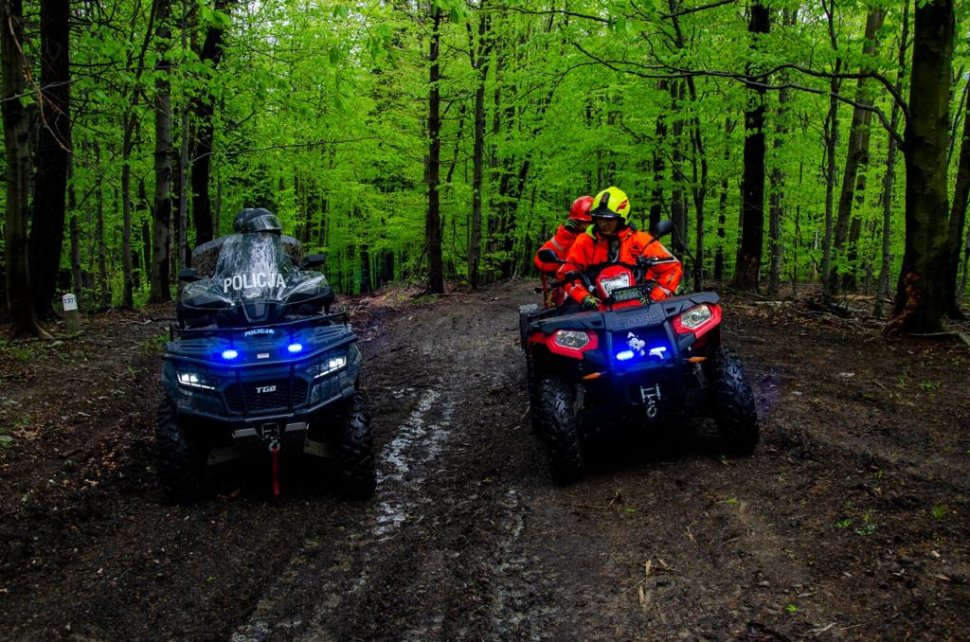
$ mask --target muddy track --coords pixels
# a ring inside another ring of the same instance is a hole
[[[130,385],[141,406],[107,422],[92,460],[112,454],[118,464],[101,472],[95,488],[61,497],[40,492],[12,513],[4,534],[42,533],[5,550],[0,574],[0,637],[5,639],[448,640],[785,640],[960,639],[970,628],[967,467],[970,448],[966,357],[938,347],[889,345],[794,317],[764,316],[755,306],[741,305],[726,317],[725,338],[745,359],[763,417],[763,440],[751,458],[726,459],[704,425],[675,426],[666,438],[625,436],[597,445],[586,478],[565,488],[552,485],[541,448],[531,432],[517,329],[517,306],[532,299],[530,283],[520,282],[409,305],[381,317],[380,333],[362,326],[363,374],[376,442],[378,485],[374,499],[350,503],[337,495],[320,468],[284,470],[284,495],[272,500],[266,470],[235,469],[223,474],[217,496],[187,507],[162,504],[151,466],[151,417],[160,394],[154,360],[149,360]],[[78,480],[54,466],[44,474]],[[935,413],[919,422],[917,409],[929,406]],[[908,378],[886,378],[886,366]]]

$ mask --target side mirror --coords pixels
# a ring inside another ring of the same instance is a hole
[[[181,269],[178,275],[179,281],[192,282],[200,280],[200,278],[196,269],[191,267],[186,267]]]
[[[543,248],[537,253],[537,257],[543,262],[548,263],[561,263],[564,261],[561,261],[553,250],[548,248]]]
[[[316,254],[312,254],[307,256],[303,262],[302,267],[303,268],[319,267],[324,265],[326,257],[321,253]]]
[[[673,232],[675,225],[673,221],[669,220],[660,220],[657,224],[651,231],[652,236],[656,238],[660,238]]]

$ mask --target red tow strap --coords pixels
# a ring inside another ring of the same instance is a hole
[[[272,490],[274,498],[280,496],[279,467],[279,452],[280,450],[279,445],[274,443],[270,447],[272,471]]]

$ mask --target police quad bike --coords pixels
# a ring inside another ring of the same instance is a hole
[[[525,353],[532,425],[545,447],[555,483],[575,481],[584,470],[583,443],[616,419],[648,429],[679,415],[714,418],[725,454],[749,454],[760,439],[756,403],[739,357],[721,345],[722,310],[716,292],[700,292],[653,301],[650,295],[657,283],[645,277],[653,265],[676,260],[639,257],[634,265],[616,262],[592,266],[583,273],[572,272],[554,286],[579,278],[602,301],[598,310],[574,311],[567,308],[541,308],[535,304],[520,306],[520,340]],[[671,221],[660,222],[653,235],[655,239],[673,230]],[[561,263],[550,249],[541,260]]]
[[[243,456],[270,462],[273,496],[280,495],[280,454],[296,453],[322,468],[321,456],[335,461],[342,492],[356,499],[373,495],[376,479],[369,417],[360,385],[361,353],[345,312],[329,312],[335,296],[322,273],[309,269],[323,264],[323,255],[312,255],[301,262],[302,251],[296,239],[243,224],[239,232],[199,246],[194,253],[196,268],[185,268],[179,277],[186,282],[177,304],[177,322],[165,347],[163,381],[165,396],[157,413],[156,434],[158,472],[167,497],[174,501],[191,500],[203,492],[208,467]],[[207,277],[200,276],[199,270],[212,270]]]

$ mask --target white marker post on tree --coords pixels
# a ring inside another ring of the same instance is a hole
[[[78,334],[80,331],[80,320],[78,306],[76,296],[72,293],[63,294],[62,301],[65,321],[67,328],[69,334]]]

